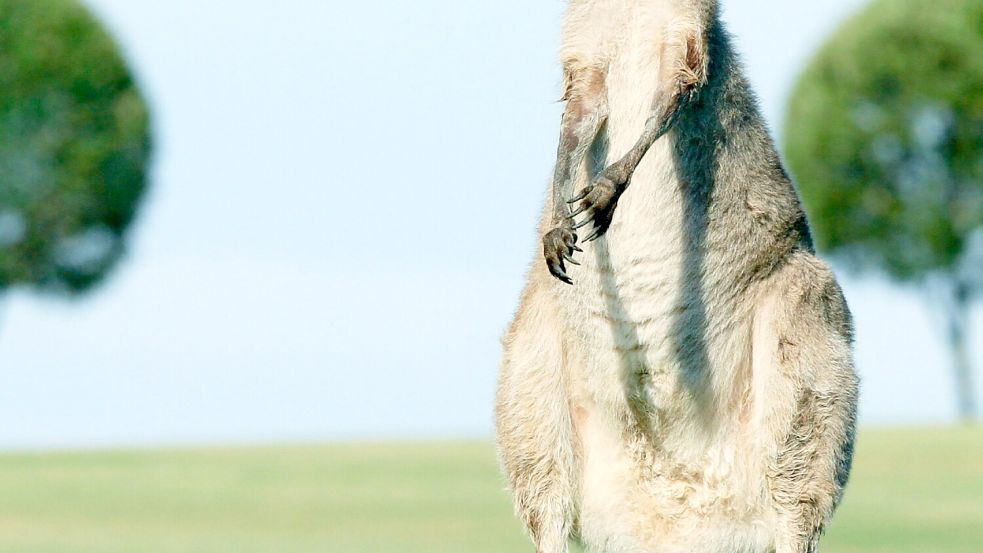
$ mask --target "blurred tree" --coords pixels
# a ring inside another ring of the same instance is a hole
[[[0,293],[14,286],[29,286],[45,291],[73,294],[84,292],[102,279],[122,255],[126,230],[144,193],[149,152],[148,110],[113,40],[79,2],[72,0],[0,0]]]
[[[877,0],[847,23],[827,43],[800,78],[789,106],[785,130],[785,151],[811,215],[819,247],[856,269],[875,269],[900,282],[915,284],[926,293],[934,310],[944,316],[946,333],[955,368],[959,415],[966,421],[977,416],[967,340],[970,304],[983,288],[983,4],[978,0]]]

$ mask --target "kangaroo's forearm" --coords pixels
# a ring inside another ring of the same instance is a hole
[[[662,78],[663,84],[653,101],[652,110],[641,136],[635,144],[618,163],[631,175],[652,145],[673,128],[680,114],[706,83],[708,78],[708,53],[707,49],[705,21],[713,16],[713,2],[700,2],[698,15],[693,18],[698,24],[691,27],[682,26],[671,33],[672,40],[667,42],[663,51],[664,61]]]
[[[584,68],[576,69],[568,68],[566,74],[566,89],[564,98],[567,102],[561,123],[561,133],[552,185],[553,197],[552,223],[556,226],[571,216],[568,202],[573,195],[576,181],[590,148],[607,118],[606,77],[604,70],[596,68]]]
[[[561,221],[569,216],[569,209],[566,203],[567,199],[571,197],[573,185],[571,168],[573,154],[579,144],[577,138],[569,133],[562,131],[552,183],[552,198],[553,210],[551,219],[553,226],[558,225]]]
[[[566,87],[564,98],[567,102],[561,125],[561,134],[552,186],[552,208],[551,227],[543,237],[544,255],[549,272],[559,280],[572,285],[572,280],[566,273],[566,263],[580,264],[573,259],[574,252],[581,251],[576,245],[578,237],[575,232],[573,218],[569,205],[575,184],[584,165],[588,153],[607,117],[607,96],[604,70],[597,67],[569,67],[565,67]]]
[[[609,166],[568,203],[579,203],[579,207],[570,217],[585,213],[587,217],[573,224],[574,231],[592,224],[595,230],[583,241],[590,242],[604,235],[611,224],[618,201],[629,185],[633,174],[645,155],[656,141],[670,131],[680,115],[691,100],[707,82],[707,56],[706,43],[700,25],[674,27],[667,31],[670,37],[664,45],[661,59],[662,69],[656,89],[650,115],[639,138],[624,156]]]
[[[653,112],[647,120],[641,135],[634,145],[618,162],[629,175],[633,173],[650,148],[662,137],[672,129],[682,109],[693,92],[677,90],[666,98],[658,100],[653,107]]]
[[[568,201],[573,197],[575,183],[589,151],[606,119],[606,110],[600,105],[596,105],[590,113],[583,113],[583,104],[579,102],[569,104],[564,117],[552,185],[553,210],[552,219],[554,226],[569,218],[571,213]]]

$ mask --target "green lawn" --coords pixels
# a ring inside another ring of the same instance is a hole
[[[511,512],[490,444],[452,444],[408,444],[63,454],[21,454],[0,456],[0,553],[310,552],[353,553],[489,553],[532,552]],[[983,549],[983,429],[927,429],[865,432],[861,434],[853,479],[848,494],[824,546],[823,553],[980,553]]]

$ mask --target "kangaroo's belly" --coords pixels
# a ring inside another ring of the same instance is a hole
[[[678,414],[688,410],[679,406],[665,411],[646,405],[631,406],[625,414],[581,398],[575,401],[575,423],[580,449],[581,470],[578,533],[588,550],[597,553],[718,553],[722,551],[737,553],[769,553],[775,550],[776,521],[766,482],[765,458],[750,438],[747,429],[694,408],[680,418]]]
[[[591,551],[615,552],[692,553],[766,553],[774,548],[772,512],[765,478],[767,445],[756,443],[749,420],[751,375],[751,337],[754,301],[752,290],[738,290],[724,278],[709,278],[706,209],[695,204],[676,175],[671,140],[661,140],[652,148],[636,172],[606,237],[587,245],[577,259],[583,263],[573,274],[576,285],[558,287],[573,345],[568,363],[571,399],[582,456],[580,534]]]
[[[658,450],[638,443],[626,449],[615,440],[616,430],[600,420],[591,420],[592,412],[582,420],[582,475],[578,535],[592,553],[769,553],[775,550],[775,522],[767,503],[764,482],[758,482],[751,469],[734,456],[734,447],[709,448],[702,463],[681,464],[674,461],[671,452]]]

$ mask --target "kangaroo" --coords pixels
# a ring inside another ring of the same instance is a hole
[[[540,223],[545,261],[532,265],[518,311],[506,335],[496,405],[498,453],[520,517],[540,553],[565,553],[572,538],[595,553],[814,553],[846,485],[853,453],[858,383],[852,360],[853,320],[831,269],[816,257],[804,209],[780,159],[720,18],[717,0],[569,0],[561,49],[566,101],[552,186]]]

